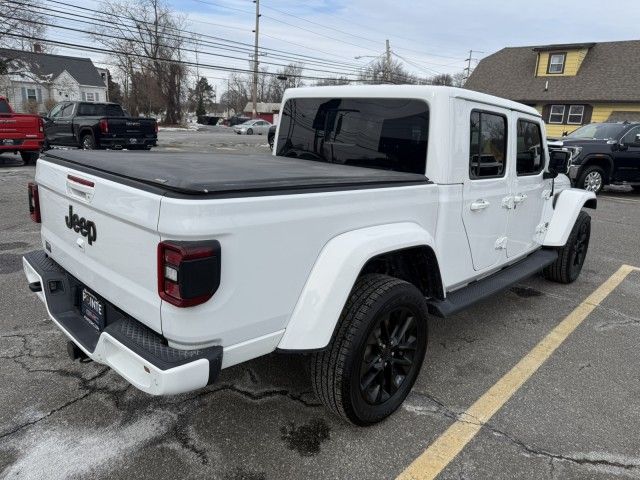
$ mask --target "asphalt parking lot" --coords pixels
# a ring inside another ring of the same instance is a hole
[[[35,171],[9,156],[0,160],[0,406],[0,478],[39,479],[94,478],[98,479],[169,478],[248,480],[316,478],[329,479],[394,479],[453,425],[475,422],[465,412],[576,309],[592,309],[550,356],[487,420],[479,423],[476,434],[462,444],[459,436],[444,445],[447,460],[438,472],[442,479],[529,479],[546,478],[577,479],[640,478],[640,271],[632,270],[596,304],[584,301],[624,265],[640,267],[640,196],[622,189],[604,192],[593,215],[591,248],[579,281],[566,287],[535,277],[449,320],[431,319],[429,347],[421,375],[402,409],[382,424],[367,428],[354,428],[327,414],[313,394],[302,356],[271,355],[225,370],[218,383],[198,392],[172,397],[153,398],[136,390],[103,365],[69,361],[63,335],[47,318],[43,304],[28,290],[22,271],[21,254],[40,247],[38,229],[27,214],[26,185]],[[160,149],[243,152],[268,151],[265,137],[244,137],[207,129],[197,132],[161,132]]]

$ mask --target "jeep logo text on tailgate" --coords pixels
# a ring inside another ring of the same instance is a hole
[[[65,216],[65,221],[67,228],[72,229],[88,239],[89,246],[97,239],[97,232],[95,223],[87,220],[83,217],[79,217],[78,215],[73,213],[73,208],[70,204],[69,208],[69,212],[68,216]]]

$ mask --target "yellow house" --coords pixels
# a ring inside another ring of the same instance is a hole
[[[483,59],[465,84],[465,88],[504,97],[536,107],[541,112],[546,123],[548,137],[557,138],[587,123],[614,121],[640,121],[640,41],[614,42],[564,44],[528,47],[505,48]]]

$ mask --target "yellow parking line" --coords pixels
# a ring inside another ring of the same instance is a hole
[[[519,389],[585,319],[632,271],[640,269],[627,265],[623,265],[576,308],[507,373],[486,392],[416,459],[398,476],[396,480],[423,480],[435,478],[462,450],[475,436],[482,427]]]

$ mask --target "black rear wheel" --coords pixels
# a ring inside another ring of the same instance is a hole
[[[81,148],[85,150],[92,150],[96,148],[95,140],[92,134],[85,134],[81,139]]]
[[[20,152],[20,154],[24,164],[27,165],[35,164],[37,160],[39,157],[39,152],[25,151],[24,152]]]
[[[427,342],[427,308],[425,298],[418,289],[407,282],[386,275],[371,274],[360,277],[356,283],[342,313],[334,337],[325,349],[313,355],[311,363],[313,386],[315,392],[325,406],[344,419],[358,425],[368,425],[379,422],[397,410],[410,391],[418,375],[425,355]]]

